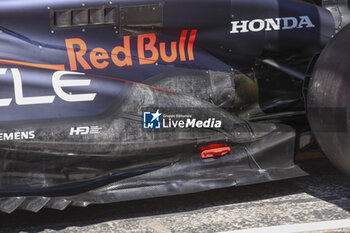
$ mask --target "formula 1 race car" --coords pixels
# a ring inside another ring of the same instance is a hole
[[[350,12],[347,0],[113,0],[68,0],[0,0],[0,210],[9,213],[18,208],[36,212],[43,208],[65,209],[69,205],[79,206],[198,192],[213,189],[271,181],[307,175],[295,159],[297,154],[320,150],[343,172],[350,174],[349,110],[350,96],[349,62],[350,56]]]

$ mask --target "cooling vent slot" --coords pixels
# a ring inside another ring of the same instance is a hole
[[[127,6],[120,8],[121,26],[121,35],[133,35],[149,33],[158,33],[163,25],[163,4],[149,4],[151,5]]]
[[[51,26],[54,28],[69,28],[90,26],[99,25],[114,25],[118,24],[118,6],[110,6],[106,7],[102,6],[102,7],[70,9],[60,10],[55,10],[51,11]]]

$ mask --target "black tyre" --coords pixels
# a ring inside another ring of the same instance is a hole
[[[332,40],[326,47],[320,56],[316,64],[310,84],[308,95],[308,119],[314,134],[324,153],[334,165],[344,172],[350,175],[350,93],[350,26],[347,26],[339,33]]]

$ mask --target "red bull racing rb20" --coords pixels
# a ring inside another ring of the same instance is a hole
[[[297,154],[313,151],[323,152],[333,164],[343,172],[350,174],[350,135],[349,130],[350,76],[350,25],[349,1],[344,0],[86,0],[0,0],[0,210],[9,214],[18,208],[36,212],[43,208],[64,209],[70,205],[79,206],[199,192],[214,189],[272,181],[307,175],[295,159]]]

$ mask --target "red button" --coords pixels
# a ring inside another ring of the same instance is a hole
[[[207,146],[198,148],[199,151],[201,151],[201,155],[202,159],[212,158],[217,157],[223,156],[230,152],[231,150],[231,148],[226,144],[214,144]]]

